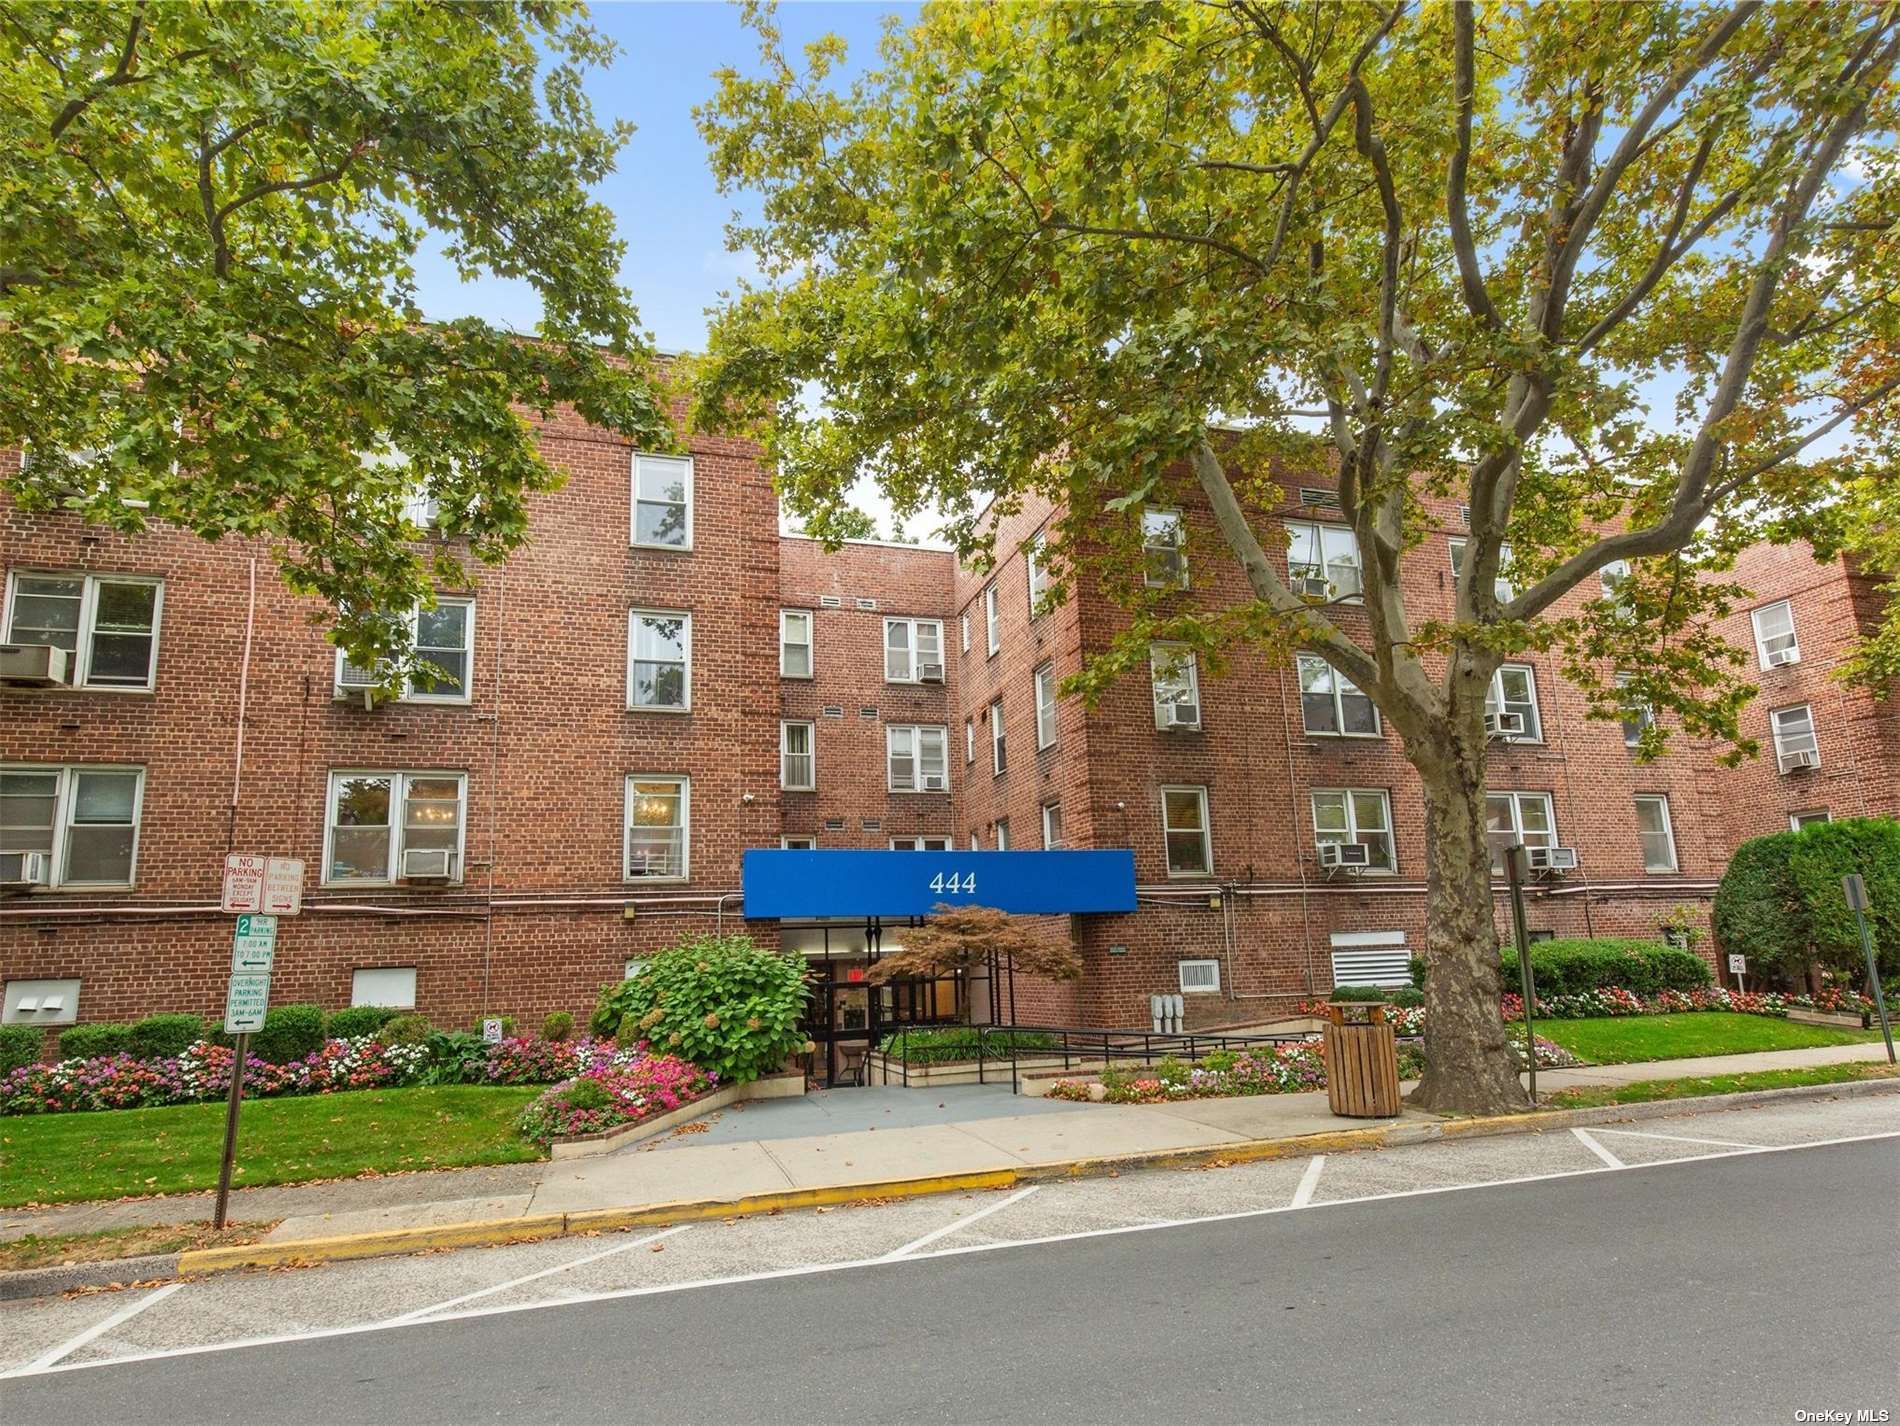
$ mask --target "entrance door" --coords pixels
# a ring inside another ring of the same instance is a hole
[[[864,981],[831,983],[826,989],[829,1003],[829,1043],[827,1047],[827,1085],[862,1083],[862,1063],[872,1048],[876,1032],[872,987]]]

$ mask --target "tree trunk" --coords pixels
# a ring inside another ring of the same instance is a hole
[[[1426,1071],[1408,1101],[1415,1107],[1440,1112],[1495,1114],[1525,1108],[1529,1101],[1520,1081],[1518,1058],[1508,1043],[1500,1011],[1499,943],[1494,922],[1484,800],[1484,747],[1480,730],[1472,745],[1414,759],[1425,786],[1427,882]]]

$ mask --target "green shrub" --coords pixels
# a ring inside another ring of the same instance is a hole
[[[391,1018],[378,1028],[376,1035],[378,1042],[386,1044],[420,1044],[429,1042],[435,1031],[431,1023],[425,1015],[413,1012],[405,1012]]]
[[[1410,974],[1413,986],[1422,991],[1424,987],[1427,967],[1427,961],[1425,955],[1415,953],[1409,957]]]
[[[1747,955],[1753,972],[1792,981],[1804,972],[1810,956],[1803,897],[1792,873],[1791,860],[1797,833],[1781,832],[1741,842],[1733,854],[1719,884],[1713,902],[1713,928],[1722,951]]]
[[[1712,984],[1712,971],[1696,953],[1657,941],[1606,938],[1545,940],[1531,945],[1531,961],[1537,994],[1544,996],[1575,993],[1605,987],[1619,987],[1650,996],[1665,990],[1694,990]],[[1517,987],[1518,963],[1515,947],[1500,948],[1500,971],[1506,988]]]
[[[72,1025],[58,1036],[59,1052],[62,1059],[83,1059],[129,1052],[130,1038],[130,1025],[100,1022]]]
[[[431,1084],[485,1083],[490,1046],[478,1034],[455,1031],[436,1031],[425,1036],[431,1057],[431,1065],[426,1073],[425,1082]]]
[[[613,1098],[598,1080],[582,1077],[574,1080],[554,1093],[554,1097],[570,1108],[581,1109],[595,1109],[606,1108],[613,1102]]]
[[[44,1041],[44,1030],[37,1026],[21,1024],[0,1026],[0,1078],[14,1070],[38,1062],[42,1053]]]
[[[312,1004],[291,1004],[268,1009],[261,1029],[252,1036],[250,1054],[275,1064],[294,1063],[321,1049],[324,1043],[324,1013],[320,1007]]]
[[[151,1015],[133,1024],[129,1031],[129,1048],[131,1053],[142,1058],[156,1058],[176,1056],[205,1037],[205,1023],[201,1016],[184,1013]]]
[[[325,1024],[325,1035],[332,1039],[352,1039],[375,1035],[382,1026],[402,1012],[395,1007],[369,1006],[355,1006],[330,1013]]]
[[[1900,975],[1900,821],[1887,818],[1850,818],[1810,825],[1793,834],[1787,868],[1805,913],[1805,931],[1815,958],[1825,967],[1859,982],[1866,972],[1856,916],[1847,906],[1842,881],[1848,873],[1860,873],[1867,887],[1869,926],[1882,976]]]
[[[761,949],[745,934],[693,938],[652,957],[636,976],[604,987],[590,1021],[594,1033],[624,1041],[629,1033],[647,1039],[655,1048],[717,1073],[723,1083],[744,1083],[776,1070],[806,1041],[799,1023],[807,998],[803,957]]]
[[[1404,1008],[1422,1006],[1426,1001],[1422,990],[1410,987],[1402,987],[1391,990],[1388,997],[1393,1005]]]
[[[886,1037],[879,1047],[882,1054],[904,1059],[913,1064],[949,1063],[978,1060],[980,1038],[982,1055],[989,1058],[1009,1057],[1013,1045],[1016,1054],[1055,1048],[1059,1043],[1056,1037],[1045,1033],[970,1026],[947,1026],[899,1031]]]
[[[1366,985],[1346,985],[1334,987],[1329,996],[1331,1000],[1341,1002],[1377,1002],[1391,999],[1391,993],[1384,988]]]
[[[563,1042],[571,1037],[575,1022],[572,1014],[565,1011],[557,1011],[549,1014],[544,1018],[541,1029],[541,1038],[553,1042]]]

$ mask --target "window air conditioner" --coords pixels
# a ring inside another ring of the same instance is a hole
[[[1524,715],[1516,712],[1502,711],[1498,712],[1487,712],[1484,716],[1484,725],[1487,736],[1493,738],[1522,736],[1526,730]]]
[[[1321,575],[1307,575],[1299,577],[1295,580],[1295,592],[1304,595],[1324,599],[1330,597],[1331,587],[1327,579]]]
[[[445,881],[452,878],[455,866],[456,853],[448,849],[409,849],[404,851],[402,866],[404,880],[416,881]]]
[[[1371,848],[1364,844],[1353,842],[1330,842],[1320,844],[1318,848],[1320,866],[1327,869],[1369,867],[1371,863]]]
[[[1192,703],[1176,702],[1164,705],[1164,727],[1171,729],[1198,729],[1200,724],[1199,705]]]
[[[36,644],[0,644],[0,686],[15,688],[37,688],[63,686],[69,682],[72,656],[67,650],[52,645]]]
[[[1765,661],[1768,667],[1779,667],[1799,662],[1800,656],[1798,647],[1781,647],[1767,650]]]
[[[944,681],[944,666],[939,663],[926,663],[919,666],[919,681],[930,683],[940,683]]]
[[[940,774],[927,774],[922,776],[922,790],[927,791],[942,791],[947,790],[947,776]]]
[[[1574,848],[1555,846],[1549,847],[1531,846],[1526,848],[1527,862],[1531,869],[1546,871],[1574,871],[1578,865],[1578,854]]]
[[[1779,770],[1783,773],[1796,769],[1811,769],[1819,766],[1818,750],[1797,750],[1781,754],[1778,758]]]
[[[0,852],[0,887],[17,888],[45,885],[50,882],[51,860],[47,852],[30,851],[26,852]]]

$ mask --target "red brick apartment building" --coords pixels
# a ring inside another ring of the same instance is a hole
[[[1254,1020],[1338,981],[1395,980],[1423,936],[1423,816],[1416,780],[1363,697],[1319,662],[1282,669],[1243,653],[1218,677],[1157,647],[1149,677],[1127,676],[1092,713],[1055,690],[1123,626],[1120,606],[1090,588],[1038,613],[1034,540],[1053,512],[1030,510],[1002,522],[996,568],[979,577],[940,551],[862,543],[836,553],[780,532],[771,481],[744,443],[695,436],[686,458],[646,455],[573,419],[544,426],[542,447],[568,483],[534,502],[531,544],[417,617],[418,642],[454,682],[368,707],[304,601],[285,592],[263,547],[157,530],[137,539],[0,504],[0,966],[7,1021],[55,1025],[166,1010],[218,1011],[229,966],[231,924],[217,904],[228,850],[302,858],[305,911],[281,926],[272,1000],[414,1005],[444,1023],[588,1007],[600,985],[688,930],[741,929],[808,954],[819,969],[813,1026],[822,1039],[861,1038],[900,1020],[989,1011],[980,987],[867,987],[862,963],[902,934],[846,915],[806,925],[746,918],[740,866],[744,848],[1133,848],[1138,909],[1051,919],[1085,954],[1080,983],[1019,989],[1018,1019],[1062,1024],[1145,1025],[1153,993],[1183,994],[1192,1024]],[[1741,576],[1761,593],[1730,632],[1758,655],[1762,696],[1749,713],[1769,752],[1733,774],[1693,748],[1641,767],[1617,724],[1584,719],[1582,699],[1539,657],[1501,673],[1491,795],[1500,838],[1576,850],[1576,867],[1539,882],[1530,913],[1540,932],[1650,935],[1682,906],[1696,922],[1736,841],[1807,817],[1899,811],[1900,736],[1892,712],[1826,676],[1841,650],[1878,612],[1873,580],[1792,547],[1753,551]],[[1146,511],[1155,577],[1196,602],[1245,598],[1232,561],[1198,557],[1200,511]],[[1289,484],[1274,517],[1295,527],[1295,557],[1342,578],[1356,558],[1322,491]],[[1442,532],[1410,555],[1419,600],[1449,599],[1458,510],[1445,506]]]

